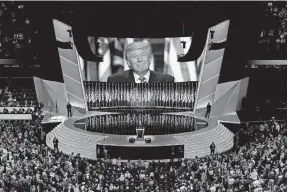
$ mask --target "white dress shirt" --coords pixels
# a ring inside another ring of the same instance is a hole
[[[141,83],[141,80],[139,78],[141,77],[139,75],[133,72],[133,75],[136,83]],[[150,75],[150,69],[146,74],[145,76],[144,74],[145,80],[148,84],[149,81]]]

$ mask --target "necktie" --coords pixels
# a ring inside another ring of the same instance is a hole
[[[146,78],[144,77],[139,77],[140,83],[147,83]]]

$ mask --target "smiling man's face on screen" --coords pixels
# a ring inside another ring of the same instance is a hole
[[[127,62],[131,69],[136,73],[141,76],[144,76],[148,71],[150,66],[151,60],[151,50],[150,45],[144,42],[136,42],[129,45],[129,47],[127,49]]]
[[[152,70],[155,68],[155,63],[153,57],[152,49],[150,43],[146,40],[141,41],[136,41],[130,44],[126,47],[124,55],[129,69],[127,69],[122,72],[118,72],[111,75],[107,78],[107,82],[124,83],[163,83],[174,82],[174,77],[171,75],[156,71]],[[163,71],[164,69],[162,65]]]

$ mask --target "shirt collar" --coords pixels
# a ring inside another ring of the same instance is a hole
[[[149,82],[150,74],[150,70],[147,70],[149,71],[145,74],[147,75],[144,75],[145,78],[147,82]],[[134,72],[133,71],[133,75],[136,83],[137,79],[138,81],[140,76]]]

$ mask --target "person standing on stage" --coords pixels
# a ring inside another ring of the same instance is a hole
[[[103,152],[105,161],[106,160],[108,159],[108,152],[105,146],[103,146]]]
[[[44,109],[44,102],[42,100],[40,103],[40,110]]]
[[[215,153],[216,146],[213,141],[212,144],[210,146],[210,155],[214,155]]]
[[[208,103],[206,109],[206,113],[205,118],[209,118],[210,116],[211,109],[211,105],[212,104]]]
[[[70,103],[68,101],[67,108],[68,117],[71,116],[72,117],[71,107],[72,109],[72,107]]]
[[[36,111],[40,111],[41,109],[41,103],[38,101],[36,101],[36,108],[35,106]],[[44,107],[44,106],[43,105],[43,107]]]
[[[54,148],[54,152],[56,152],[56,148],[58,153],[59,153],[59,149],[58,146],[59,142],[57,138],[55,136],[53,140]]]

